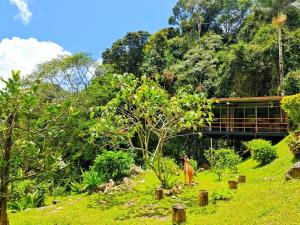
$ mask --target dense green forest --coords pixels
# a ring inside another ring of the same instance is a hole
[[[79,53],[68,56],[62,56],[38,65],[33,73],[25,77],[15,70],[9,80],[2,80],[4,87],[0,91],[0,147],[3,153],[0,160],[1,170],[1,225],[7,225],[6,210],[19,211],[27,208],[44,206],[46,196],[69,195],[93,190],[98,184],[110,178],[100,165],[113,166],[105,163],[108,157],[111,161],[122,162],[123,168],[117,168],[118,171],[127,171],[132,163],[152,169],[164,187],[170,186],[168,175],[164,167],[170,157],[180,163],[180,157],[185,154],[193,158],[200,166],[205,162],[203,149],[207,148],[207,140],[201,139],[200,128],[212,119],[212,98],[255,96],[292,95],[300,92],[300,13],[298,1],[285,1],[217,0],[213,1],[179,0],[172,10],[172,15],[169,19],[169,26],[152,34],[146,31],[129,32],[121,39],[115,41],[112,46],[103,52],[101,64],[86,53]],[[119,155],[110,155],[111,150],[116,150]],[[112,177],[119,180],[120,172]]]

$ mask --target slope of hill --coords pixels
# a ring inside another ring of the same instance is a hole
[[[187,212],[188,224],[193,225],[266,225],[300,225],[300,181],[295,180],[286,182],[284,176],[285,172],[290,168],[293,163],[293,157],[288,148],[286,139],[276,145],[279,157],[270,164],[263,167],[258,167],[256,162],[251,159],[246,160],[239,165],[239,174],[245,174],[247,177],[247,183],[239,185],[238,190],[230,191],[232,194],[232,199],[228,201],[218,201],[215,203],[211,200],[211,196],[213,192],[218,190],[227,189],[227,180],[237,175],[227,175],[223,177],[221,181],[217,181],[217,176],[208,171],[199,174],[195,177],[197,185],[193,187],[184,187],[184,192],[175,198],[171,197],[167,197],[161,201],[154,200],[153,195],[153,191],[158,183],[153,173],[147,172],[138,177],[134,181],[134,187],[132,191],[127,193],[85,195],[63,198],[61,204],[54,205],[39,209],[33,209],[15,214],[10,214],[10,223],[13,225],[92,225],[111,225],[115,224],[126,225],[142,224],[145,225],[158,225],[171,224],[171,206],[175,203],[185,203],[187,206]],[[200,189],[206,189],[210,192],[210,202],[208,206],[201,208],[197,206],[197,197]]]

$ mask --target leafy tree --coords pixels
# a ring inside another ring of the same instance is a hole
[[[144,48],[144,56],[143,71],[147,74],[151,75],[160,74],[165,70],[170,63],[174,63],[174,58],[172,61],[172,54],[169,44],[170,46],[170,40],[174,38],[178,35],[179,35],[178,31],[172,28],[167,28],[169,29],[164,29],[157,32],[151,36],[150,37],[148,42],[147,43]]]
[[[193,0],[179,0],[173,9],[173,15],[169,19],[169,24],[174,25],[179,25],[182,31],[185,33],[192,31],[196,31],[198,35],[197,35],[200,40],[201,35],[205,33],[209,28],[217,14],[221,6],[220,1],[213,1],[207,0],[209,1]]]
[[[115,72],[120,74],[127,73],[132,73],[138,76],[142,75],[141,74],[140,67],[143,61],[143,49],[150,35],[147,31],[139,31],[137,32],[130,32],[126,34],[123,38],[118,40],[113,43],[112,47],[105,50],[102,55],[103,61],[104,64],[108,64],[113,67]]]
[[[276,30],[270,25],[260,26],[253,38],[249,43],[241,42],[230,46],[230,50],[219,53],[222,64],[220,67],[220,78],[218,82],[217,95],[223,97],[225,91],[225,96],[260,96],[276,94],[277,92],[278,83],[276,79],[277,77],[272,74],[277,74],[276,51],[277,53],[276,34]],[[226,93],[226,88],[229,93]]]
[[[285,78],[284,83],[284,88],[286,92],[287,95],[291,95],[295,94],[300,93],[300,70],[296,70],[298,71],[293,71],[288,73]]]
[[[83,53],[80,53],[69,56],[59,56],[59,57],[44,63],[38,65],[34,73],[30,76],[32,80],[39,79],[45,83],[49,83],[58,89],[66,90],[72,93],[78,93],[83,90],[87,89],[91,79],[93,78],[95,74],[94,72],[97,65],[95,61],[87,54]],[[66,91],[62,93],[67,94]]]
[[[210,121],[212,116],[211,109],[211,101],[205,99],[201,94],[197,94],[190,90],[179,90],[176,95],[170,96],[157,82],[145,77],[140,79],[128,74],[127,76],[118,76],[118,82],[113,84],[115,86],[120,86],[120,91],[116,97],[105,106],[100,107],[101,114],[96,125],[91,129],[94,140],[101,136],[111,137],[112,145],[121,146],[127,145],[133,149],[137,149],[141,151],[144,159],[148,164],[152,168],[163,185],[165,184],[162,167],[162,162],[163,150],[165,143],[178,136],[187,134],[181,133],[189,129],[197,132],[204,124],[205,120]],[[154,150],[149,149],[149,142],[152,134],[158,139]],[[138,140],[136,144],[131,140],[136,136]],[[158,166],[154,166],[154,161]]]
[[[23,86],[20,77],[20,71],[12,71],[12,77],[7,80],[2,80],[5,86],[0,92],[0,148],[2,152],[1,159],[1,209],[0,224],[4,225],[8,224],[7,211],[7,205],[9,193],[8,188],[9,184],[18,180],[35,176],[36,172],[46,170],[49,172],[56,168],[55,161],[48,158],[49,153],[39,145],[45,137],[43,133],[51,123],[48,118],[47,122],[39,117],[39,107],[40,105],[36,96],[37,85],[28,86]],[[55,159],[55,154],[53,154],[51,158]],[[21,173],[15,171],[23,171]]]
[[[259,10],[269,13],[269,15],[274,18],[272,18],[272,23],[277,27],[278,33],[278,54],[279,68],[280,80],[280,84],[283,84],[284,80],[284,66],[283,47],[282,28],[285,23],[286,23],[287,19],[287,15],[285,13],[284,15],[284,10],[288,8],[290,6],[297,6],[295,7],[299,6],[292,3],[299,3],[299,1],[297,0],[291,0],[293,1],[287,0],[259,0],[255,2]],[[281,86],[281,95],[285,95],[285,92],[282,85]]]
[[[241,158],[234,150],[230,149],[218,149],[220,150],[208,149],[210,150],[206,150],[204,154],[206,159],[207,159],[210,164],[212,171],[218,175],[219,180],[220,180],[222,175],[225,171],[226,169],[237,170],[237,166],[238,164],[241,160]]]
[[[225,39],[230,42],[231,41],[235,41],[235,39],[237,35],[239,30],[243,24],[249,13],[252,2],[251,0],[223,0],[225,1],[221,1],[221,6],[217,16],[214,22],[214,26],[218,28],[224,35]]]
[[[183,61],[176,65],[172,66],[173,71],[174,70],[177,77],[177,81],[176,82],[177,86],[182,86],[191,84],[195,87],[202,86],[202,91],[206,91],[209,95],[209,96],[213,96],[216,90],[216,81],[218,77],[218,67],[219,61],[217,51],[218,51],[224,48],[221,36],[211,33],[206,33],[202,38],[201,44],[197,45],[186,53],[184,57]]]

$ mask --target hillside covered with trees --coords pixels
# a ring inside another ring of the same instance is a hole
[[[169,26],[151,34],[146,31],[130,31],[122,38],[116,41],[102,53],[102,62],[96,61],[87,52],[61,56],[38,65],[32,74],[22,77],[22,71],[13,71],[10,79],[1,81],[0,98],[0,148],[3,153],[0,158],[1,186],[1,225],[8,225],[7,212],[14,213],[30,208],[44,207],[50,198],[98,192],[99,186],[110,181],[120,182],[132,173],[132,164],[153,171],[146,176],[156,177],[156,181],[151,183],[151,187],[157,183],[165,189],[171,189],[177,185],[176,175],[183,156],[188,155],[191,159],[191,164],[195,170],[206,164],[211,166],[212,172],[218,171],[220,179],[225,170],[236,171],[241,160],[246,158],[249,151],[256,152],[245,144],[244,149],[234,149],[225,141],[220,143],[225,150],[220,158],[229,158],[221,166],[215,161],[218,153],[205,151],[209,148],[209,140],[202,138],[201,129],[213,120],[212,108],[215,98],[256,96],[293,95],[282,100],[283,107],[292,120],[294,130],[299,130],[300,90],[300,1],[276,0],[272,1],[260,0],[227,0],[219,1],[179,0],[170,12]],[[261,143],[267,150],[268,161],[257,156],[264,166],[278,157],[269,143]],[[294,153],[298,155],[300,135],[296,132],[292,146],[296,149]],[[245,162],[246,167],[245,171],[252,170]],[[211,182],[212,176],[205,174]],[[268,169],[268,176],[273,174]],[[258,174],[262,180],[264,175]],[[203,212],[209,214],[214,212]]]

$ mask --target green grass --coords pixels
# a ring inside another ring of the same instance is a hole
[[[195,179],[198,184],[193,187],[185,187],[183,193],[177,196],[177,198],[167,197],[161,201],[154,200],[154,195],[153,191],[158,184],[157,180],[152,172],[148,172],[136,178],[133,192],[106,195],[100,194],[75,196],[61,199],[63,203],[44,209],[34,209],[14,214],[10,214],[10,224],[15,225],[113,225],[133,225],[137,224],[148,225],[158,225],[171,224],[171,206],[175,203],[185,203],[187,206],[187,212],[188,224],[193,225],[201,224],[206,225],[293,225],[300,225],[300,181],[285,181],[284,175],[293,163],[293,157],[287,146],[285,139],[276,146],[279,157],[270,164],[263,167],[258,167],[257,163],[251,159],[242,162],[239,166],[239,174],[245,174],[247,177],[247,183],[239,185],[237,190],[232,191],[233,198],[228,201],[218,201],[215,205],[211,200],[208,206],[201,208],[197,206],[197,198],[199,189],[208,189],[211,196],[213,191],[227,188],[227,181],[238,175],[225,175],[220,182],[217,180],[217,176],[208,171],[197,175]]]

